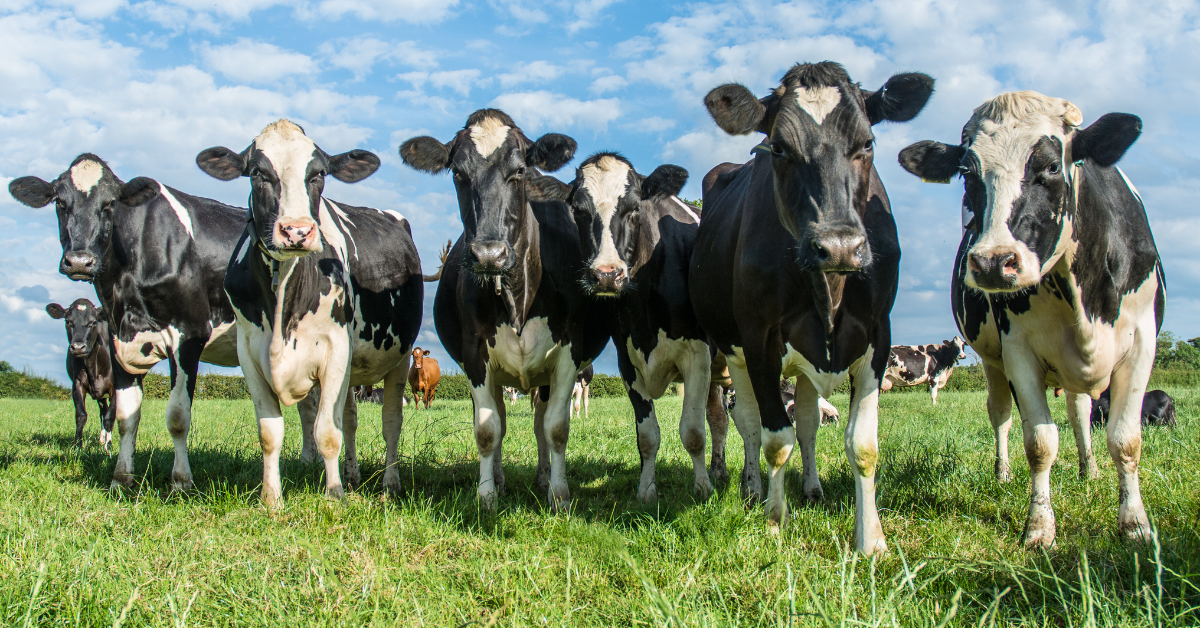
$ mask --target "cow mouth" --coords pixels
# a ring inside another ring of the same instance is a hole
[[[85,357],[88,353],[87,349],[79,351],[71,349],[69,352],[72,356],[77,357]]]

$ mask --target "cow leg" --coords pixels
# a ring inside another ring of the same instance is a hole
[[[656,459],[661,440],[660,430],[653,402],[642,386],[637,386],[636,382],[625,382],[628,397],[634,410],[637,443],[641,465],[641,471],[638,488],[638,497],[641,502],[648,503],[657,500],[656,475]]]
[[[938,386],[937,382],[934,378],[930,378],[929,387],[932,403],[935,407],[937,403]]]
[[[178,344],[171,353],[170,360],[172,387],[167,406],[166,425],[173,441],[175,456],[171,480],[172,490],[182,491],[191,489],[193,484],[187,449],[187,440],[190,429],[192,402],[198,374],[199,363],[204,341],[198,338],[187,338]]]
[[[279,458],[284,439],[285,427],[277,394],[270,383],[259,370],[258,363],[246,358],[247,354],[244,337],[239,333],[238,342],[239,359],[247,386],[250,392],[259,429],[261,447],[263,455],[263,469],[261,495],[261,500],[268,509],[274,510],[282,507],[282,490],[279,469]],[[317,392],[313,390],[308,394],[313,395]]]
[[[584,418],[588,418],[590,415],[589,407],[590,401],[590,383],[585,383],[583,386],[582,396],[583,394],[583,414]]]
[[[816,437],[821,421],[821,413],[817,390],[806,376],[796,376],[794,413],[796,433],[799,444],[803,470],[803,494],[811,502],[822,500],[823,494],[817,467],[815,450]]]
[[[1023,442],[1031,477],[1031,494],[1029,512],[1024,535],[1026,547],[1031,548],[1052,546],[1056,535],[1056,526],[1050,491],[1050,473],[1058,452],[1059,442],[1058,429],[1051,416],[1046,397],[1045,383],[1045,373],[1035,357],[1023,346],[1015,344],[1006,345],[1004,356],[1004,365],[1015,394],[1022,421]]]
[[[570,354],[569,347],[562,347],[558,353],[558,362],[553,371],[550,387],[550,395],[546,407],[543,427],[550,452],[550,480],[548,492],[548,498],[552,511],[557,512],[569,511],[570,503],[570,493],[566,476],[566,447],[569,439],[571,394],[577,371],[576,366]]]
[[[693,492],[702,499],[709,497],[713,492],[713,486],[705,466],[706,424],[706,414],[705,409],[711,366],[707,344],[700,341],[692,341],[693,347],[683,367],[684,390],[683,405],[679,429],[679,434],[685,450],[692,459],[694,478]]]
[[[1141,409],[1154,358],[1156,331],[1153,308],[1146,308],[1148,312],[1135,333],[1134,345],[1131,358],[1114,370],[1110,382],[1111,400],[1109,421],[1107,427],[1107,447],[1117,469],[1119,495],[1118,530],[1132,540],[1151,540],[1152,533],[1144,507],[1140,491],[1139,470],[1141,447]]]
[[[325,467],[326,477],[325,498],[339,500],[344,497],[345,491],[339,467],[339,458],[345,439],[345,407],[348,389],[349,373],[349,352],[345,351],[345,360],[329,359],[323,373],[319,373],[322,385],[322,393],[319,399],[318,412],[314,428],[314,436]],[[331,364],[340,367],[336,373],[330,368]],[[357,463],[355,458],[354,465],[356,471]]]
[[[990,422],[994,431],[995,443],[995,457],[994,472],[998,481],[1004,483],[1010,481],[1011,477],[1008,448],[1009,434],[1012,424],[1012,394],[1007,377],[1002,369],[984,363],[984,370],[987,381],[988,391],[987,408]]]
[[[86,393],[83,386],[83,382],[77,378],[72,387],[72,399],[75,407],[76,433],[73,445],[78,448],[81,448],[83,443],[83,432],[87,420],[86,397]]]
[[[732,410],[733,419],[744,444],[744,463],[740,481],[742,498],[748,503],[757,504],[763,502],[761,475],[759,457],[760,457],[762,432],[760,423],[758,402],[745,367],[734,365],[730,359],[729,369],[732,386],[736,395],[736,403]]]
[[[499,454],[503,434],[497,407],[498,403],[493,394],[496,388],[492,373],[489,369],[481,386],[472,387],[472,395],[474,406],[474,434],[478,450],[480,469],[480,478],[477,490],[477,496],[485,510],[494,511],[496,506],[497,490],[493,457]]]
[[[357,487],[361,482],[361,475],[357,458],[356,441],[356,436],[358,424],[357,402],[349,388],[346,393],[342,415],[342,430],[344,438],[344,447],[345,451],[342,472],[344,484],[348,487]]]
[[[109,451],[112,438],[111,434],[114,427],[115,419],[115,400],[110,397],[105,397],[97,401],[100,408],[101,427],[99,437],[99,442],[105,452]]]
[[[403,390],[410,368],[410,355],[406,353],[401,363],[386,374],[384,381],[384,390],[382,408],[382,430],[386,447],[383,485],[385,492],[397,496],[401,490],[398,469],[398,444],[403,422]]]
[[[319,457],[315,439],[313,435],[320,395],[320,386],[315,386],[306,397],[297,403],[297,409],[300,417],[302,432],[302,448],[300,456],[301,463],[311,464],[317,461]]]
[[[757,401],[763,455],[767,462],[768,486],[765,506],[768,528],[776,532],[786,525],[789,519],[785,490],[786,469],[796,442],[796,432],[788,417],[780,393],[781,364],[777,353],[765,349],[764,344],[756,344],[745,347],[747,373]],[[738,389],[740,398],[742,389]]]
[[[535,438],[538,450],[538,463],[535,480],[535,487],[541,491],[549,491],[550,482],[550,458],[549,447],[544,427],[545,423],[545,416],[549,394],[549,386],[544,386],[530,391],[531,403],[534,415],[534,424]]]
[[[497,401],[496,408],[499,421],[500,439],[496,446],[495,453],[492,458],[493,474],[493,481],[497,494],[501,496],[506,495],[506,480],[502,464],[503,441],[507,432],[507,422],[506,417],[507,409],[503,401],[503,393],[502,388],[498,383],[493,386],[492,398]]]
[[[875,496],[875,474],[878,456],[878,406],[880,382],[872,366],[873,350],[869,350],[852,371],[851,398],[849,416],[844,435],[844,447],[854,477],[856,505],[855,518],[855,531],[856,549],[864,555],[887,552],[887,546],[877,511]]]
[[[727,486],[729,479],[725,455],[726,444],[729,422],[729,418],[724,406],[720,384],[710,382],[706,405],[706,420],[712,440],[712,451],[710,459],[709,472],[710,481],[715,486]]]
[[[1080,479],[1097,479],[1100,474],[1092,451],[1090,428],[1091,398],[1087,395],[1081,395],[1068,392],[1066,401],[1068,418],[1072,427],[1078,452],[1079,468]]]
[[[115,416],[120,435],[117,459],[114,469],[111,489],[132,488],[134,470],[133,457],[139,424],[143,393],[140,379],[130,377],[130,381],[124,382],[127,386],[116,388],[114,395]]]

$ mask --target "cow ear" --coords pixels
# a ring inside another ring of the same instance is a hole
[[[146,177],[136,177],[121,187],[118,197],[119,202],[126,206],[133,207],[142,205],[152,200],[160,194],[161,189],[157,181]]]
[[[450,158],[449,144],[444,144],[432,137],[426,136],[420,136],[405,141],[399,148],[399,155],[405,164],[415,169],[436,174],[449,166]]]
[[[51,184],[37,177],[31,176],[16,178],[9,185],[10,194],[18,201],[30,207],[37,208],[43,207],[53,201],[56,196],[54,188]]]
[[[967,150],[960,146],[954,146],[930,140],[916,143],[902,150],[899,156],[899,163],[907,171],[919,177],[924,181],[947,183],[958,171],[962,160]]]
[[[720,128],[731,135],[745,135],[758,130],[768,108],[745,87],[739,84],[732,83],[719,86],[710,91],[704,99],[705,105],[713,119]]]
[[[347,183],[355,183],[368,177],[380,167],[380,159],[370,151],[355,149],[344,153],[329,157],[330,167],[329,174],[341,181]]]
[[[926,74],[918,73],[904,73],[892,76],[881,89],[866,96],[866,109],[870,123],[874,125],[884,120],[899,122],[909,121],[918,115],[926,104],[934,89],[934,79]]]
[[[423,353],[424,356],[429,356],[431,353],[431,351],[429,350],[424,350]]]
[[[226,147],[213,147],[200,152],[195,161],[200,169],[211,176],[224,181],[229,181],[244,175],[246,168],[246,161],[244,155],[236,153]]]
[[[1138,138],[1142,129],[1142,120],[1135,115],[1120,113],[1109,113],[1100,118],[1087,128],[1076,132],[1071,141],[1071,158],[1076,161],[1089,159],[1104,167],[1109,167],[1119,161],[1127,150]]]
[[[526,164],[535,167],[544,172],[554,172],[566,165],[574,156],[577,146],[576,141],[568,136],[560,134],[551,133],[541,136],[526,153]]]
[[[64,318],[66,314],[65,309],[60,305],[56,303],[51,303],[46,306],[47,313],[54,319],[59,320]]]
[[[659,196],[672,196],[678,194],[688,179],[688,172],[684,168],[669,164],[663,164],[656,168],[642,183],[642,198],[647,199]]]
[[[526,178],[526,192],[529,200],[542,202],[557,201],[567,201],[570,195],[570,186],[553,177],[544,175],[540,176],[535,175]]]

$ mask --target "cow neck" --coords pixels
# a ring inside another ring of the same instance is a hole
[[[94,380],[91,385],[96,388],[96,381],[101,381],[111,376],[111,348],[112,337],[109,333],[107,323],[102,321],[103,329],[99,330],[99,336],[96,349],[89,353],[85,359],[85,364],[89,373]]]
[[[540,284],[542,269],[540,257],[540,233],[539,224],[530,204],[526,202],[522,233],[515,244],[514,251],[516,261],[513,274],[498,275],[495,280],[495,289],[503,302],[511,325],[519,334],[528,319],[528,315]]]
[[[277,293],[280,283],[280,261],[271,256],[268,250],[259,237],[254,217],[253,203],[254,195],[252,191],[248,198],[246,220],[248,236],[254,247],[260,251],[264,257],[264,261],[268,263],[271,273],[271,289],[272,293]]]
[[[833,335],[836,316],[842,299],[845,283],[845,275],[840,273],[827,273],[816,271],[809,272],[813,287],[813,300],[825,328],[827,340],[831,339]]]
[[[132,286],[140,292],[140,286],[135,271],[139,257],[145,260],[137,246],[148,246],[149,238],[145,237],[147,215],[146,206],[136,207],[126,206],[118,202],[114,204],[112,229],[107,246],[103,253],[101,275],[92,281],[101,306],[105,311],[111,338],[120,338],[121,324],[126,312],[138,299],[123,298],[119,291],[131,282],[123,281],[123,277],[133,276]],[[149,322],[149,316],[143,311],[142,317]],[[131,236],[132,241],[127,241],[125,235]]]

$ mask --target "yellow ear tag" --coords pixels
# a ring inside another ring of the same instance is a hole
[[[922,177],[921,181],[927,183],[950,184],[950,176],[942,179],[937,179]]]

